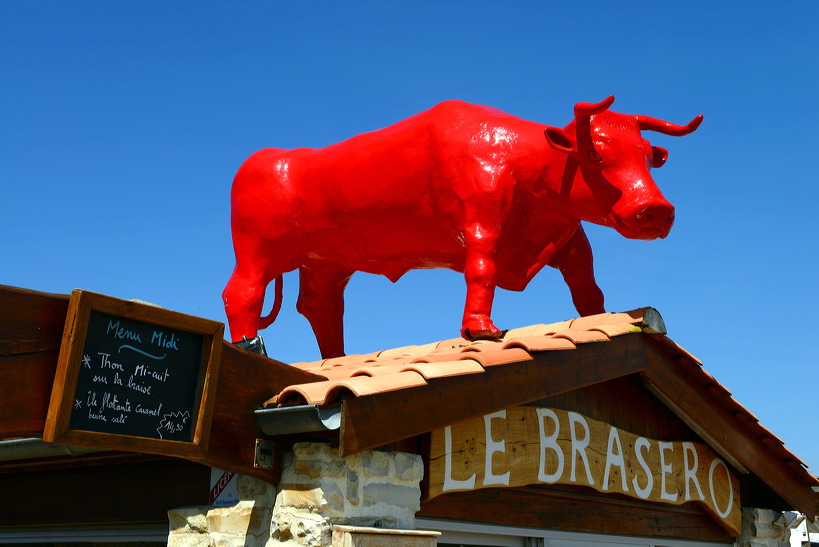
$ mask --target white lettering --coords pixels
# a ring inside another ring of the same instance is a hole
[[[640,465],[647,477],[645,488],[640,488],[638,484],[637,475],[635,475],[632,481],[632,486],[640,499],[647,499],[649,496],[653,488],[653,476],[641,452],[642,448],[646,448],[650,452],[650,442],[645,438],[639,437],[634,445],[634,450]]]
[[[665,461],[665,450],[673,451],[673,443],[660,441],[658,442],[660,457],[661,485],[660,498],[669,501],[673,502],[677,501],[678,493],[671,494],[666,492],[666,475],[672,472],[672,466],[669,462],[666,466]]]
[[[494,418],[506,420],[506,410],[502,410],[497,412],[485,415],[484,418],[486,445],[485,469],[483,485],[509,485],[510,473],[509,471],[501,475],[494,474],[492,470],[492,458],[494,453],[498,452],[503,453],[505,450],[505,440],[496,441],[492,438],[491,429],[491,420]]]
[[[458,490],[470,490],[474,489],[476,477],[474,473],[469,479],[463,480],[456,480],[452,478],[452,431],[451,426],[444,427],[445,447],[445,466],[443,492]]]
[[[611,426],[608,441],[605,470],[602,485],[602,490],[607,492],[609,484],[610,470],[613,465],[617,465],[620,469],[621,483],[623,492],[628,492],[628,488],[626,480],[626,469],[622,447],[619,435],[616,428]],[[617,453],[615,454],[613,450],[616,443]]]
[[[699,496],[699,500],[705,500],[696,474],[699,466],[696,448],[692,442],[682,442],[684,460],[685,478],[685,498],[687,502],[691,500],[689,484],[693,481]],[[689,453],[694,457],[691,464],[689,467]]]
[[[570,427],[572,453],[571,457],[572,461],[570,478],[571,482],[576,482],[576,467],[577,455],[580,455],[584,463],[586,475],[590,485],[595,485],[594,481],[592,477],[586,449],[590,442],[590,431],[587,422],[583,416],[574,412],[568,412]],[[578,438],[575,425],[581,424],[584,430],[584,434],[582,438]]]
[[[560,479],[563,473],[564,463],[564,456],[562,448],[556,442],[559,432],[560,426],[558,417],[553,410],[546,408],[537,408],[536,410],[539,422],[540,450],[538,480],[545,483],[552,483]],[[547,458],[546,453],[548,449],[551,449],[557,457],[557,467],[553,473],[549,474],[546,473],[546,466]],[[545,417],[550,417],[554,424],[554,432],[548,436],[545,435]]]
[[[105,368],[109,368],[115,370],[124,371],[123,365],[109,360],[110,354],[100,353],[99,354],[101,357],[101,362],[100,367],[104,369]]]
[[[149,396],[151,393],[151,386],[140,384],[135,381],[133,375],[131,375],[128,380],[128,384],[127,385],[129,388]]]
[[[712,503],[715,510],[722,519],[726,518],[731,512],[733,505],[733,489],[731,479],[731,475],[725,463],[720,458],[715,458],[710,465],[709,474],[709,485]],[[725,470],[727,480],[728,494],[728,505],[723,513],[718,506],[715,494],[713,475],[714,477],[714,471],[717,465],[721,465]]]

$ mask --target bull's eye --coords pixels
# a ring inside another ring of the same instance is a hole
[[[602,158],[596,150],[592,150],[588,152],[588,156],[592,161],[597,162],[602,162]]]

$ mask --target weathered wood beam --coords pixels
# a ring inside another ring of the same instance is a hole
[[[0,357],[48,351],[59,350],[68,306],[68,296],[40,292],[0,285]]]
[[[427,385],[363,397],[348,398],[342,404],[341,451],[343,455],[352,454],[425,433],[470,417],[481,415],[642,371],[647,367],[644,355],[644,334],[615,337],[609,342],[581,344],[574,350],[558,350],[536,353],[533,360],[486,367],[485,372],[431,380]]]
[[[816,500],[809,484],[783,461],[771,456],[771,452],[749,427],[747,421],[739,419],[718,400],[705,397],[701,378],[696,378],[691,367],[698,366],[690,362],[678,362],[658,344],[650,343],[646,345],[646,356],[649,366],[643,374],[649,389],[696,432],[740,471],[753,473],[796,509],[814,519],[816,512]]]
[[[531,526],[556,530],[640,536],[685,538],[704,541],[731,542],[730,535],[703,511],[689,506],[670,506],[592,494],[551,486],[547,488],[534,486],[521,488],[499,488],[446,494],[421,502],[421,510],[415,517],[441,518],[515,526]]]
[[[68,305],[68,296],[44,293],[0,285],[0,384],[3,394],[0,398],[0,438],[40,436],[44,426]]]
[[[289,385],[325,380],[326,379],[274,360],[239,349],[224,341],[216,390],[216,396],[212,416],[210,441],[205,458],[193,460],[215,467],[252,476],[277,483],[279,471],[277,458],[275,467],[271,469],[255,468],[254,464],[256,439],[264,437],[259,429],[254,413],[269,398],[271,393],[278,393]]]

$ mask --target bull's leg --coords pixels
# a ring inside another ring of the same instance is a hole
[[[334,265],[317,265],[303,266],[299,268],[300,278],[300,290],[297,305],[297,310],[308,319],[315,335],[322,357],[327,358],[344,356],[343,316],[344,310],[344,291],[353,272]]]
[[[230,331],[231,339],[234,343],[241,341],[245,337],[249,339],[255,337],[258,332],[258,325],[262,310],[267,282],[262,271],[242,261],[238,261],[222,295]]]
[[[552,259],[548,264],[560,271],[571,293],[572,299],[576,309],[581,316],[585,316],[604,313],[604,295],[595,280],[593,266],[593,257],[591,247],[582,225],[579,225],[572,237],[567,243]]]
[[[271,281],[283,273],[296,269],[298,262],[297,249],[288,240],[280,238],[276,240],[263,240],[243,234],[240,238],[234,232],[234,246],[236,254],[236,266],[222,294],[230,331],[231,340],[235,343],[245,338],[251,339],[257,335],[267,286]]]
[[[494,325],[491,319],[491,314],[496,284],[495,245],[498,233],[487,228],[484,224],[475,223],[465,231],[466,257],[464,273],[467,287],[466,299],[462,323],[461,335],[465,338],[473,340],[478,339],[496,339],[502,336],[502,332]]]

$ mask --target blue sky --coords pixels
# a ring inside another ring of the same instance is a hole
[[[153,302],[170,309],[224,322],[220,293],[234,266],[229,225],[229,190],[234,173],[247,156],[261,147],[318,147],[389,124],[450,98],[492,105],[519,116],[559,127],[571,121],[573,103],[617,96],[613,110],[685,123],[701,112],[706,118],[698,132],[683,138],[646,134],[652,143],[670,149],[668,164],[652,173],[666,196],[677,208],[677,222],[666,241],[628,241],[609,229],[587,226],[609,312],[652,306],[663,314],[671,338],[700,358],[708,371],[819,474],[819,434],[815,425],[819,369],[816,354],[817,141],[819,82],[819,2],[772,2],[361,2],[42,2],[0,2],[0,184],[2,188],[0,283],[63,294],[76,288]],[[394,285],[385,279],[357,273],[347,291],[346,334],[348,354],[449,339],[458,333],[464,295],[463,276],[447,271],[412,272]],[[524,293],[497,292],[493,317],[501,329],[552,322],[577,316],[558,272],[542,271]],[[279,320],[263,333],[270,355],[287,363],[320,358],[307,322],[296,312],[297,276],[285,278],[285,302]]]

